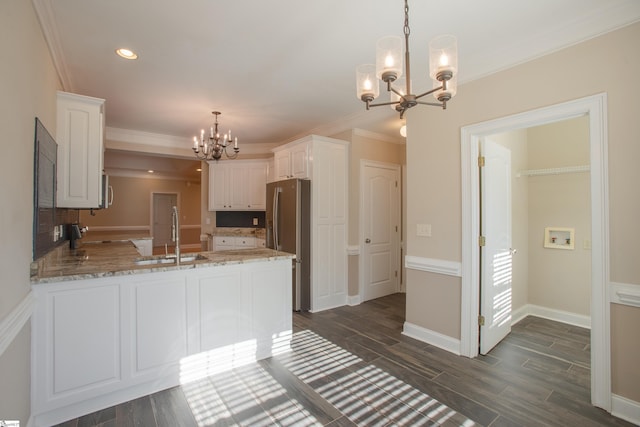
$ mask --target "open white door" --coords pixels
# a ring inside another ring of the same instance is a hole
[[[480,167],[481,211],[481,233],[486,241],[481,249],[481,264],[480,287],[481,299],[480,314],[485,321],[480,323],[480,354],[486,354],[510,332],[512,292],[512,257],[513,253],[511,229],[512,225],[511,210],[511,153],[509,149],[487,139],[483,139],[480,144],[480,152],[484,159],[484,167]]]
[[[362,222],[362,273],[363,277],[362,302],[398,292],[400,261],[399,253],[400,231],[400,189],[398,185],[400,177],[398,165],[386,165],[368,161],[361,164],[361,175],[362,201],[360,214]]]

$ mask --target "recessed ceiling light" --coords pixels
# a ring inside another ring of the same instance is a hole
[[[148,173],[154,173],[154,170],[148,170]]]
[[[201,168],[197,168],[196,170],[197,172],[201,172],[203,170]]]
[[[132,51],[128,49],[124,48],[120,48],[115,51],[121,58],[127,59],[134,60],[138,58],[138,55]]]

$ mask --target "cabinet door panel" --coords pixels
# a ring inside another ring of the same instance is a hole
[[[275,172],[275,180],[282,180],[286,179],[290,177],[290,162],[289,151],[285,150],[276,153],[274,158]]]
[[[227,197],[227,171],[224,166],[215,164],[212,161],[209,165],[209,210],[212,211],[226,209]]]
[[[89,387],[100,386],[120,379],[120,327],[119,286],[113,285],[84,290],[61,291],[50,296],[52,343],[51,363],[53,364],[52,387],[53,395]]]
[[[294,147],[291,152],[291,173],[292,177],[297,178],[303,179],[308,178],[308,164],[307,145],[302,145],[304,146]]]
[[[230,165],[227,177],[229,181],[227,186],[228,190],[227,203],[227,209],[236,210],[242,210],[246,209],[246,198],[247,191],[245,175],[247,170],[244,166],[234,165]]]
[[[241,276],[239,272],[230,272],[226,274],[214,275],[199,278],[198,285],[200,299],[198,323],[200,327],[199,348],[203,351],[228,347],[236,343],[236,338],[239,333],[238,326],[240,307]]]
[[[135,361],[134,370],[139,373],[155,368],[160,368],[165,365],[177,362],[187,354],[186,332],[186,291],[184,278],[177,278],[173,279],[160,279],[147,281],[137,284],[134,291],[135,327],[134,325]]]
[[[58,144],[57,206],[72,208],[98,208],[102,200],[102,184],[103,164],[104,100],[63,92],[57,92],[57,127],[56,140]]]
[[[248,179],[247,184],[247,208],[253,210],[266,210],[266,193],[267,171],[267,164],[258,164],[248,167],[247,174]]]

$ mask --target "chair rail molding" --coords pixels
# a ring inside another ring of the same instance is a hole
[[[30,291],[25,297],[0,323],[0,357],[20,332],[31,317],[34,307],[34,299],[32,291]]]
[[[457,277],[461,277],[462,273],[462,266],[460,262],[437,259],[407,255],[405,258],[405,267],[409,269],[434,273]]]
[[[640,285],[636,285],[613,282],[611,282],[610,287],[610,295],[611,303],[626,305],[640,308]]]

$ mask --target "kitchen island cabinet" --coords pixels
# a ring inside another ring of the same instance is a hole
[[[33,287],[36,300],[32,323],[32,413],[35,426],[48,426],[106,407],[223,371],[288,350],[291,338],[291,255],[263,249],[228,252],[225,256],[212,252],[200,253],[210,259],[187,265],[152,268],[129,268],[97,274],[93,279],[87,266],[78,275],[36,279]],[[95,249],[90,245],[84,245],[86,252],[77,254],[88,258]]]

